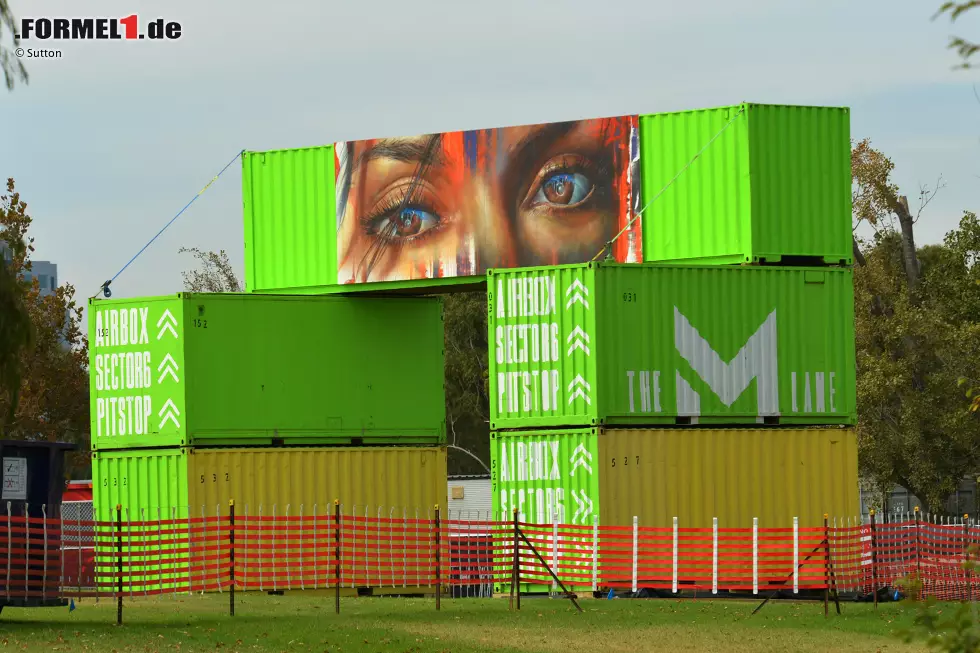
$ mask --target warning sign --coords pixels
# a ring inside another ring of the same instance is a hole
[[[0,499],[5,500],[27,501],[27,459],[16,457],[3,457],[2,462],[2,492],[0,494]]]

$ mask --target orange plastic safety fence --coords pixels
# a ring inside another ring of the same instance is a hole
[[[707,528],[555,525],[520,523],[518,535],[512,522],[473,520],[437,520],[434,515],[414,516],[354,511],[350,513],[297,516],[250,516],[177,519],[71,522],[42,517],[0,516],[0,601],[11,602],[48,598],[140,596],[226,590],[232,584],[232,532],[234,528],[234,582],[237,589],[267,591],[342,588],[371,588],[382,591],[433,587],[476,588],[482,593],[494,585],[512,583],[516,548],[521,583],[557,587],[552,572],[566,586],[577,591],[646,588],[670,592],[693,591],[700,593],[837,590],[865,594],[918,576],[925,594],[945,601],[980,598],[977,575],[963,568],[971,546],[980,543],[980,528],[912,519],[888,524],[848,524],[811,528]],[[83,580],[79,575],[83,555],[93,572]]]

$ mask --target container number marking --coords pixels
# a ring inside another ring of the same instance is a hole
[[[626,303],[633,303],[637,302],[637,297],[636,293],[631,291],[623,292],[623,301]]]
[[[629,456],[624,456],[623,466],[628,466],[629,462]],[[617,458],[613,457],[611,460],[611,467],[616,467]],[[635,465],[640,465],[640,456],[636,455],[635,458]]]
[[[192,322],[194,327],[198,328],[202,328],[206,329],[208,320],[204,319],[193,319]]]
[[[218,478],[216,473],[212,473],[212,482],[217,482]],[[226,482],[230,481],[230,475],[226,472],[224,475],[224,479]],[[206,475],[202,474],[200,477],[200,481],[202,484],[205,483],[205,479]]]

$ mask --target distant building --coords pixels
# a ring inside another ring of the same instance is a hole
[[[58,287],[58,279],[57,264],[49,261],[41,261],[33,260],[31,263],[32,270],[26,271],[24,275],[28,280],[37,279],[39,284],[39,289],[41,296],[47,296],[53,294]],[[0,240],[0,252],[6,262],[11,261],[12,255],[9,246]]]
[[[41,297],[53,295],[59,286],[57,264],[49,261],[45,261],[31,260],[31,271],[25,271],[23,275],[27,280],[37,279],[39,287],[39,293]],[[0,257],[1,255],[6,263],[12,261],[12,254],[8,245],[4,242],[0,240]],[[67,340],[62,336],[61,341],[62,345],[68,346]],[[66,324],[70,316],[66,311]]]
[[[490,521],[492,517],[492,503],[491,480],[490,475],[463,475],[461,476],[449,476],[447,491],[449,502],[450,519],[477,521]]]

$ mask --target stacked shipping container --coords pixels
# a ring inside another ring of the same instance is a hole
[[[392,296],[485,286],[489,302],[492,481],[495,513],[507,519],[514,507],[532,521],[657,525],[676,516],[692,527],[712,517],[731,527],[757,516],[766,527],[794,516],[811,525],[826,512],[857,513],[849,121],[847,109],[744,104],[717,109],[345,143],[294,150],[244,153],[243,182],[248,296],[179,295],[175,298],[97,302],[91,311],[93,443],[99,516],[118,503],[149,514],[240,501],[310,510],[335,493],[352,503],[423,501],[445,506],[443,327],[436,300]],[[592,263],[606,238],[610,262]],[[386,298],[357,297],[364,290],[387,293]]]
[[[442,306],[438,298],[402,298],[394,299],[185,293],[170,297],[92,301],[90,316],[92,388],[91,393],[94,504],[97,520],[114,521],[120,505],[124,521],[179,520],[227,513],[233,499],[242,515],[332,514],[334,500],[341,500],[344,514],[380,509],[422,516],[445,504],[446,470]],[[412,334],[411,342],[402,347],[405,332]]]
[[[749,527],[757,517],[760,527],[818,526],[826,514],[856,516],[858,501],[850,198],[849,114],[843,109],[744,105],[719,109],[639,117],[643,198],[657,198],[643,213],[643,253],[653,265],[590,264],[488,272],[493,495],[495,513],[507,520],[515,508],[530,522],[588,525],[670,527],[675,517],[683,527]],[[697,161],[671,182],[698,153]]]

